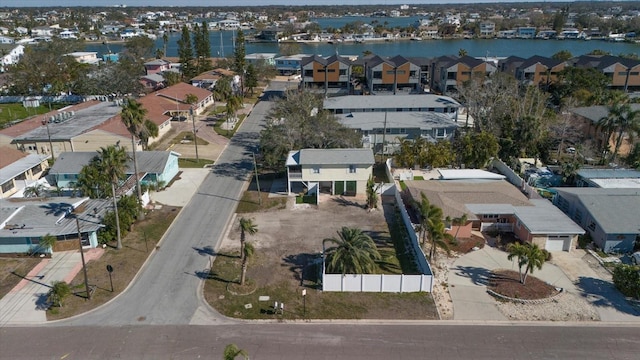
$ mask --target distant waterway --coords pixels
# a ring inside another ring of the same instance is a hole
[[[365,50],[381,56],[432,57],[447,55],[457,55],[462,48],[468,55],[476,57],[484,56],[497,57],[505,57],[513,55],[525,58],[536,55],[548,57],[562,50],[566,50],[575,56],[586,54],[598,49],[616,55],[633,53],[637,55],[640,50],[640,44],[621,42],[611,42],[599,40],[538,40],[510,39],[464,39],[426,40],[419,41],[400,40],[392,41],[382,41],[359,43],[300,43],[300,49],[301,53],[327,56],[335,54],[346,55],[362,55]],[[216,57],[228,56],[233,53],[234,45],[234,31],[210,31],[210,38],[211,56]],[[246,43],[246,53],[279,53],[281,45],[274,43]],[[98,56],[110,52],[121,52],[123,44],[119,43],[104,44],[98,43],[94,43],[86,45],[86,51],[98,51]],[[170,33],[167,48],[167,56],[178,57],[178,49],[177,42],[180,37],[180,33]],[[163,49],[163,43],[161,35],[155,42],[156,48]],[[382,22],[386,19],[410,19],[408,18],[372,18]],[[349,19],[354,21],[360,18],[350,17],[339,20]]]

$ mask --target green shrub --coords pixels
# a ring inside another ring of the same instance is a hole
[[[578,247],[582,249],[586,248],[592,241],[592,239],[589,233],[586,233],[586,234],[578,236]]]
[[[614,268],[613,274],[613,280],[615,285],[618,290],[626,296],[632,297],[636,299],[640,299],[640,273],[637,266],[623,265],[619,265]]]

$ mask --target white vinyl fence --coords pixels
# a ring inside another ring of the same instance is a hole
[[[322,282],[323,280],[323,291],[344,292],[394,292],[398,293],[409,292],[431,292],[433,288],[433,275],[429,264],[419,244],[418,237],[414,229],[397,187],[394,183],[389,187],[385,184],[383,192],[385,194],[394,195],[395,201],[401,213],[403,223],[406,228],[409,235],[409,245],[408,250],[412,252],[417,266],[421,274],[415,275],[353,274],[326,274],[323,266]],[[389,162],[387,162],[387,169],[389,166]]]

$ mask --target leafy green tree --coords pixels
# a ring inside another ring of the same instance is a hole
[[[613,281],[616,287],[620,292],[626,296],[632,297],[636,299],[640,299],[640,273],[637,266],[623,265],[618,265],[614,268],[613,275]]]
[[[295,42],[285,42],[283,43],[279,43],[279,51],[282,56],[290,56],[298,54],[301,52],[301,45]]]
[[[203,22],[200,26],[195,25],[194,30],[193,41],[195,50],[197,74],[203,73],[212,69],[212,65],[210,59],[210,44],[208,26],[207,22]]]
[[[230,344],[225,347],[223,354],[224,360],[235,360],[238,356],[242,356],[244,360],[248,360],[250,358],[246,350],[240,349],[237,345],[233,344]]]
[[[162,38],[163,42],[163,57],[167,57],[167,48],[169,40],[168,33],[167,31],[164,31]]]
[[[421,197],[420,202],[415,202],[414,207],[416,208],[420,223],[418,230],[420,232],[421,244],[424,245],[428,237],[429,229],[437,223],[442,221],[443,214],[441,209],[437,206],[431,205],[428,199],[424,193],[420,193]]]
[[[124,45],[125,51],[125,56],[127,56],[139,63],[141,66],[146,59],[153,57],[154,41],[150,38],[146,36],[135,36],[130,38],[126,41]]]
[[[562,70],[558,75],[558,81],[549,85],[549,90],[553,104],[560,106],[570,97],[576,100],[576,106],[588,106],[601,103],[603,99],[610,82],[608,77],[598,70],[594,68],[582,68],[570,66]]]
[[[254,68],[253,64],[248,64],[247,67],[245,81],[246,88],[247,88],[252,96],[254,95],[254,90],[258,85],[258,78],[255,67]]]
[[[43,252],[47,253],[51,253],[53,252],[53,248],[57,240],[55,236],[50,235],[52,234],[47,233],[46,235],[41,238],[40,238],[36,252],[40,253]]]
[[[142,199],[142,193],[138,170],[136,150],[136,137],[143,131],[145,123],[147,111],[142,105],[134,99],[128,97],[122,107],[121,118],[123,122],[130,134],[131,140],[131,149],[134,166],[134,174],[136,182],[136,188],[138,199],[141,203]],[[144,218],[144,213],[141,211],[139,215],[141,219]]]
[[[239,219],[240,239],[241,247],[240,252],[242,260],[244,260],[244,250],[246,242],[246,236],[247,234],[252,236],[256,234],[258,231],[257,225],[252,222],[254,220],[243,217]]]
[[[214,98],[218,101],[225,101],[232,96],[233,93],[231,85],[231,78],[227,76],[223,76],[223,77],[216,81],[213,90],[213,94]]]
[[[354,274],[363,274],[375,272],[376,263],[381,257],[372,238],[362,232],[362,229],[343,227],[338,233],[338,238],[327,238],[323,240],[323,249],[326,243],[331,243],[335,245],[323,251],[327,258],[327,271],[331,273]]]
[[[236,113],[240,108],[242,105],[242,98],[238,96],[232,96],[228,98],[226,102],[225,109],[227,117],[228,124],[231,120],[236,118]]]
[[[112,145],[105,148],[103,146],[98,152],[98,165],[100,170],[111,183],[111,190],[116,220],[117,240],[117,249],[121,249],[122,247],[120,223],[118,213],[118,204],[116,194],[116,186],[124,177],[128,157],[124,148],[118,147]]]
[[[245,39],[243,31],[240,28],[237,33],[236,42],[236,46],[234,52],[234,57],[233,70],[240,76],[241,80],[241,89],[240,93],[241,97],[244,97],[244,88],[246,65],[246,60]]]
[[[255,249],[252,243],[248,242],[247,242],[243,248],[242,257],[241,272],[241,276],[240,285],[244,285],[246,280],[246,274],[248,265],[248,261],[253,255],[255,251]]]
[[[181,66],[181,71],[184,79],[190,79],[197,75],[197,68],[193,64],[193,49],[191,43],[191,39],[189,30],[185,24],[182,29],[181,38],[177,41],[178,47],[178,51],[179,59]]]
[[[557,60],[566,61],[572,58],[573,56],[570,51],[566,50],[562,50],[558,52],[557,52],[551,56],[551,58]]]
[[[162,75],[164,78],[167,87],[168,86],[172,86],[177,84],[181,82],[180,74],[176,72],[164,72]]]
[[[122,237],[125,237],[128,231],[138,217],[141,210],[141,207],[136,197],[132,195],[133,196],[122,196],[118,201],[118,217],[116,221],[115,212],[111,211],[106,213],[103,221],[104,227],[98,231],[98,238],[99,242],[105,244],[117,239],[117,227],[119,222]]]
[[[497,156],[499,149],[498,139],[491,133],[482,131],[480,132],[468,132],[457,138],[454,145],[458,156],[459,163],[464,164],[468,168],[484,168],[488,161],[493,157]]]
[[[48,301],[54,306],[63,307],[63,302],[66,297],[71,294],[71,288],[66,282],[62,281],[53,282],[49,291],[47,295]]]
[[[277,100],[268,116],[266,126],[260,134],[260,146],[263,163],[265,167],[273,169],[281,169],[284,165],[288,152],[293,150],[307,148],[350,148],[362,146],[361,136],[352,130],[341,124],[336,117],[327,111],[322,110],[322,96],[308,92],[288,92],[284,98]]]

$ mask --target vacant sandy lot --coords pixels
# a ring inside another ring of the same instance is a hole
[[[253,243],[256,250],[256,263],[249,267],[247,276],[256,281],[258,287],[283,281],[289,281],[295,286],[299,285],[303,268],[322,251],[322,240],[331,237],[338,237],[337,232],[343,226],[359,228],[377,241],[389,241],[389,229],[382,209],[371,211],[364,209],[365,197],[333,197],[327,196],[321,198],[321,203],[317,206],[299,205],[295,206],[290,198],[286,209],[282,210],[245,214],[238,214],[228,235],[221,247],[220,252],[238,252],[240,244],[240,233],[237,220],[241,217],[251,218],[257,226],[259,232],[253,236],[247,236],[247,240]]]

